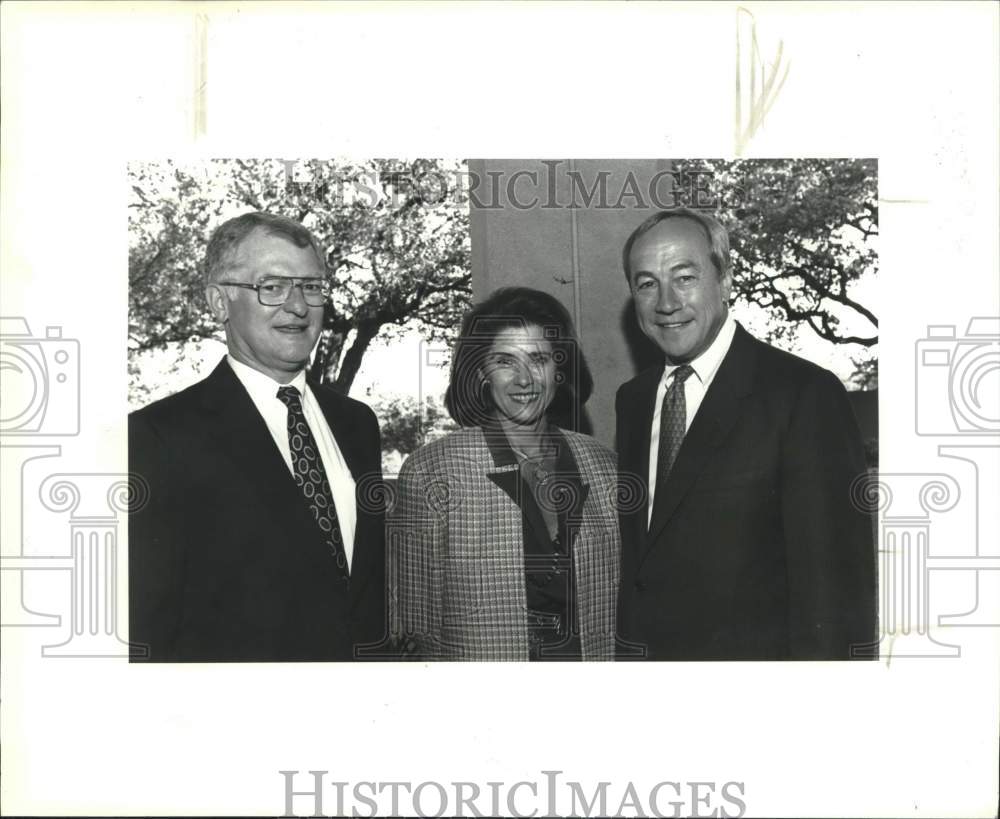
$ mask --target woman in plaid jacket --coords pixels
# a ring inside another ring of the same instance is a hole
[[[410,654],[421,659],[456,660],[613,660],[620,545],[616,502],[619,488],[614,454],[591,437],[572,431],[593,384],[566,310],[553,296],[527,288],[504,288],[466,314],[453,357],[445,406],[463,428],[415,451],[402,466],[388,522],[391,630]]]

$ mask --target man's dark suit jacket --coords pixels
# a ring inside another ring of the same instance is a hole
[[[831,372],[758,341],[739,327],[686,435],[664,488],[659,487],[648,533],[646,507],[621,513],[623,544],[618,619],[619,637],[644,649],[648,660],[848,659],[851,645],[875,641],[875,555],[871,516],[852,505],[850,486],[866,470],[860,434],[843,386]],[[619,462],[622,473],[631,473],[648,483],[649,442],[657,387],[663,367],[645,371],[619,389],[616,403]]]
[[[149,503],[129,516],[130,641],[147,644],[153,661],[325,661],[354,659],[357,645],[380,642],[385,634],[384,512],[382,507],[379,432],[376,418],[367,406],[323,387],[311,386],[358,487],[357,524],[349,585],[338,576],[335,561],[262,417],[225,359],[206,380],[129,415],[129,470],[149,484]]]

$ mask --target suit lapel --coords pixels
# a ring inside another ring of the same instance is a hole
[[[738,419],[743,398],[752,391],[756,355],[753,348],[754,340],[738,325],[733,341],[714,378],[683,441],[663,491],[657,490],[647,544],[653,545],[690,488],[710,460],[711,454],[724,440]]]
[[[560,481],[568,486],[572,501],[572,505],[567,512],[568,519],[572,525],[576,525],[583,517],[583,508],[589,496],[590,485],[582,482],[582,478],[577,474],[569,474],[564,476],[560,476]]]
[[[278,526],[288,531],[287,541],[291,547],[307,546],[324,550],[328,548],[304,498],[253,401],[224,359],[209,377],[209,387],[205,394],[204,411],[212,417],[215,437],[227,443],[225,447],[240,469],[241,478],[251,484],[256,491],[262,508],[271,509]],[[350,592],[351,604],[357,602],[369,576],[381,559],[383,518],[358,507],[354,553],[352,561]],[[352,435],[351,421],[338,402],[318,389],[313,391],[356,483],[360,484],[365,476],[366,464],[372,463],[372,456],[365,456],[363,436]],[[369,486],[367,495],[377,494]],[[366,543],[370,540],[374,542],[374,548]]]
[[[572,504],[565,512],[572,530],[579,530],[583,516],[583,508],[589,496],[590,487],[588,483],[583,482],[583,473],[579,464],[584,458],[584,454],[571,444],[565,435],[559,433],[560,441],[559,459],[557,467],[558,479],[561,485],[565,485],[570,493]],[[567,545],[572,548],[572,543]]]
[[[516,504],[518,508],[524,511],[521,476],[518,467],[511,465],[499,467],[486,473],[487,478],[500,489]],[[528,513],[524,513],[530,524],[538,533],[544,532],[544,523],[536,511],[535,519]]]
[[[521,512],[524,519],[543,543],[550,539],[545,524],[538,509],[531,503],[526,504],[523,496],[525,489],[516,458],[505,435],[499,425],[486,423],[482,429],[486,444],[492,460],[492,469],[487,470],[486,477],[507,495]]]
[[[368,442],[353,428],[354,421],[345,410],[345,406],[325,389],[320,389],[311,384],[309,385],[321,408],[336,442],[355,481],[359,483],[370,474],[373,465],[371,453],[366,453],[365,446]]]
[[[582,481],[578,460],[565,435],[554,426],[549,433],[556,448],[556,463],[554,473],[539,487],[550,506],[556,510],[559,523],[560,537],[569,522],[569,532],[579,532],[584,504],[589,496],[590,486]],[[529,523],[543,543],[548,542],[551,538],[540,509],[535,501],[529,498],[522,508]],[[565,548],[572,549],[573,544],[572,540],[565,544]],[[522,492],[528,491],[522,482]]]
[[[636,387],[636,403],[632,416],[632,425],[623,449],[621,463],[635,470],[635,476],[641,486],[648,487],[649,453],[652,423],[655,407],[657,389],[662,373],[662,365],[645,371]],[[648,504],[653,502],[653,498],[647,498],[647,503],[631,515],[627,524],[633,528],[631,542],[638,544],[645,543],[647,531]]]
[[[552,539],[540,510],[534,500],[525,496],[530,493],[523,479],[516,458],[505,436],[497,425],[484,430],[493,461],[494,470],[487,472],[487,477],[517,505],[539,542],[546,543]],[[559,492],[566,491],[572,503],[569,508],[563,509],[562,495],[552,497],[552,504],[572,521],[580,520],[583,507],[589,493],[589,485],[581,483],[576,459],[565,437],[556,428],[549,433],[557,450],[553,489]]]
[[[262,508],[272,508],[279,526],[294,526],[301,531],[300,537],[320,538],[319,531],[287,465],[281,455],[267,426],[250,397],[224,358],[209,377],[204,397],[203,409],[213,428],[212,434],[239,467],[240,479],[250,484],[257,493]]]

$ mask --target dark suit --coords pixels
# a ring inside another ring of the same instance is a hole
[[[225,359],[206,380],[129,415],[129,470],[149,483],[149,502],[129,517],[130,640],[150,646],[151,660],[251,661],[346,660],[354,658],[356,645],[379,642],[385,635],[384,539],[378,423],[370,408],[323,387],[311,386],[357,485],[359,502],[350,583],[338,577],[334,558],[261,415]]]
[[[831,372],[758,341],[739,328],[690,426],[664,488],[658,487],[649,533],[645,506],[621,515],[623,550],[618,619],[620,637],[644,648],[650,660],[756,659],[837,659],[850,657],[850,646],[875,640],[875,555],[870,516],[851,504],[851,482],[865,471],[862,442],[843,387]],[[648,480],[649,442],[657,387],[663,367],[645,371],[619,389],[616,406],[620,471]]]

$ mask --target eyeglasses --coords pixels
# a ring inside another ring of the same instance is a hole
[[[227,281],[217,282],[221,285],[233,286],[256,291],[259,303],[264,306],[279,306],[285,304],[291,296],[294,287],[300,287],[305,303],[310,306],[324,306],[328,293],[327,283],[321,279],[302,279],[295,277],[282,277],[267,280],[259,284],[249,284],[241,282]]]

